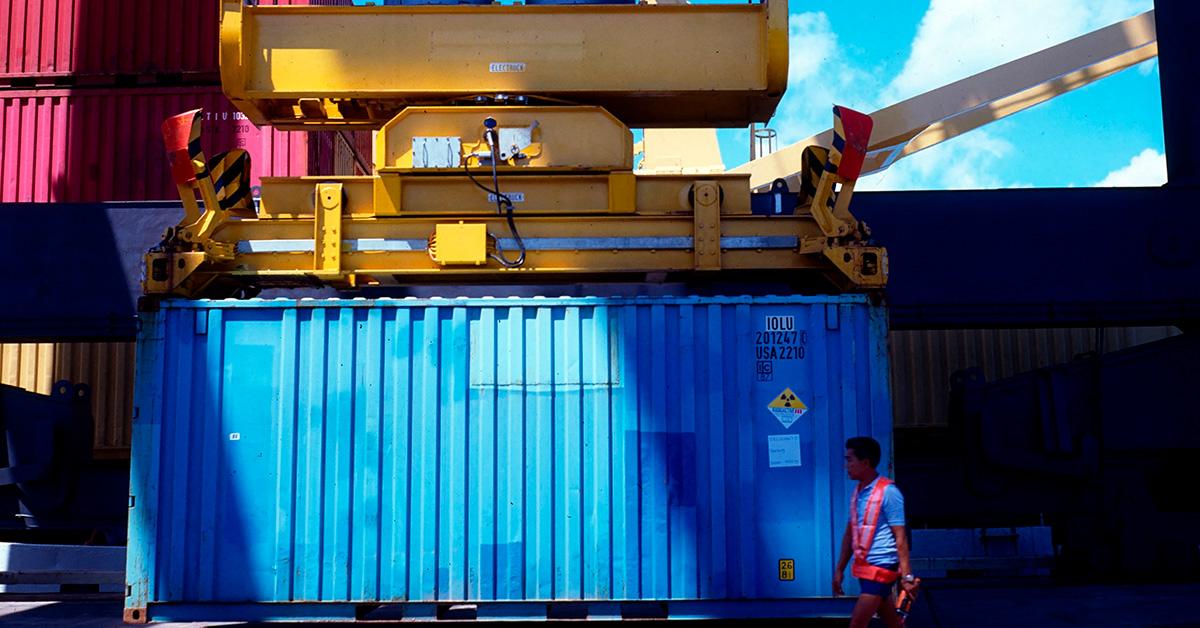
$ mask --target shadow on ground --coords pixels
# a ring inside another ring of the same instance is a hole
[[[1200,583],[1070,586],[1025,582],[1001,581],[997,582],[930,582],[919,600],[909,621],[910,628],[1010,628],[1014,626],[1037,626],[1041,628],[1107,627],[1152,628],[1200,628],[1200,619],[1194,612],[1195,600],[1200,599]],[[116,628],[122,626],[122,605],[118,602],[0,602],[0,624],[8,628],[44,628],[48,626],[74,626],[88,628]],[[845,626],[845,621],[813,620],[803,621],[755,622],[759,625],[818,627]],[[154,625],[169,628],[204,626],[230,626],[236,624],[165,623]],[[322,622],[322,626],[354,625]]]

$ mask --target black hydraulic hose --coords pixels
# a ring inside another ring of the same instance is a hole
[[[475,179],[468,166],[468,159],[463,159],[463,168],[471,182],[481,189],[495,197],[498,213],[505,216],[510,232],[518,247],[519,254],[516,260],[510,260],[506,257],[497,240],[497,253],[488,255],[493,259],[506,268],[515,268],[523,265],[526,258],[526,247],[516,227],[514,217],[514,207],[510,198],[499,191],[497,166],[494,153],[491,165],[491,172],[494,189],[489,188]],[[494,133],[494,130],[490,129],[486,133]]]

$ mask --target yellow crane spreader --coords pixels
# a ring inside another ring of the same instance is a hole
[[[848,202],[870,132],[870,118],[838,109],[844,127],[842,151],[833,151],[813,198],[800,198],[784,186],[752,196],[748,173],[636,174],[631,128],[741,126],[770,119],[787,85],[787,0],[715,5],[657,4],[541,6],[497,5],[314,7],[245,6],[241,0],[223,0],[221,28],[221,75],[227,96],[254,122],[289,129],[376,128],[373,176],[265,178],[257,205],[241,189],[248,156],[235,151],[207,160],[200,150],[194,111],[166,122],[164,130],[187,215],[147,257],[146,292],[159,295],[210,296],[251,292],[259,287],[318,283],[356,287],[430,281],[552,282],[556,280],[667,277],[765,277],[836,290],[883,287],[887,274],[886,252],[867,243],[867,230],[848,212]]]
[[[1152,11],[888,107],[869,116],[834,106],[835,128],[731,170],[714,168],[712,127],[758,124],[770,120],[786,88],[788,45],[787,0],[740,4],[429,5],[376,7],[246,6],[243,0],[222,0],[220,55],[224,92],[254,122],[292,130],[377,129],[372,176],[264,178],[258,203],[248,193],[249,154],[235,150],[206,159],[200,148],[198,112],[183,114],[164,123],[164,134],[186,215],[147,256],[145,291],[150,295],[217,296],[254,294],[261,287],[317,284],[356,287],[438,281],[548,283],[558,281],[661,278],[770,280],[813,291],[878,290],[888,282],[888,256],[849,209],[857,177],[886,168],[897,159],[1115,73],[1158,54]],[[636,170],[632,128],[646,128],[644,168]]]

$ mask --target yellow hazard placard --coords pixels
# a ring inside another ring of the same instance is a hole
[[[767,409],[787,428],[797,421],[809,409],[790,388],[786,388],[768,404]]]
[[[795,577],[795,563],[794,559],[781,559],[778,561],[779,575],[779,581],[794,581]]]

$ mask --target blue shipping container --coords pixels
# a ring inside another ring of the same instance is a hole
[[[884,308],[850,297],[381,299],[370,300],[170,301],[143,315],[137,359],[126,618],[134,621],[397,618],[696,617],[809,616],[848,613],[849,601],[826,598],[852,487],[841,462],[845,437],[866,434],[879,439],[891,461],[891,417]]]

